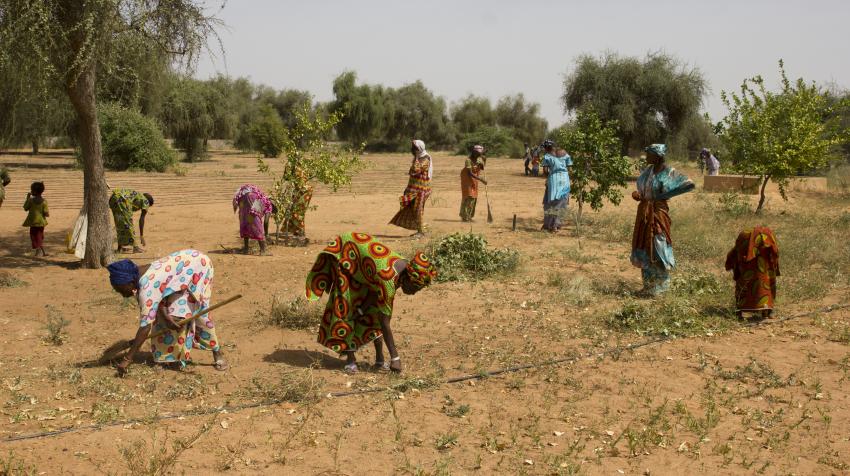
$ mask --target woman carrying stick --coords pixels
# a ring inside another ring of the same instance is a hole
[[[152,340],[151,350],[154,362],[181,369],[189,362],[191,349],[212,350],[215,370],[226,370],[228,366],[224,360],[214,324],[209,314],[202,315],[180,328],[176,322],[210,307],[214,269],[210,258],[197,250],[187,249],[170,254],[140,269],[133,261],[126,259],[112,263],[108,267],[112,288],[124,297],[137,296],[140,309],[140,324],[133,345],[116,368],[120,376],[125,374],[136,353],[152,331],[166,330],[164,334]]]

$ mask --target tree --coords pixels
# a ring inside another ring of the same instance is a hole
[[[513,130],[496,126],[483,126],[473,132],[465,135],[461,138],[457,153],[462,155],[470,153],[473,146],[478,145],[484,146],[487,156],[491,157],[495,156],[522,157],[525,151],[522,143],[515,139]]]
[[[762,211],[765,200],[765,191],[768,181],[773,180],[778,186],[782,198],[786,199],[786,187],[791,177],[796,175],[825,167],[834,152],[832,148],[848,138],[848,131],[841,129],[840,118],[835,114],[836,108],[847,103],[842,101],[831,104],[827,97],[814,82],[806,83],[801,77],[792,83],[787,77],[782,59],[779,63],[781,82],[779,92],[768,91],[761,75],[743,81],[739,94],[722,92],[720,97],[729,112],[717,126],[722,143],[736,170],[748,174],[759,176],[761,181],[759,202],[755,213]]]
[[[477,131],[484,126],[494,126],[496,123],[496,117],[489,99],[485,97],[481,97],[472,95],[469,95],[451,107],[451,119],[457,134],[464,135]]]
[[[269,195],[278,210],[274,217],[278,230],[281,224],[293,220],[299,193],[312,181],[327,185],[334,192],[351,184],[353,177],[366,166],[361,159],[359,149],[344,148],[330,144],[324,140],[330,130],[339,124],[341,116],[332,112],[327,119],[317,116],[311,117],[310,108],[304,107],[296,113],[294,126],[285,131],[282,143],[282,152],[283,172],[278,175],[264,159],[258,159],[258,170],[273,176],[273,185]]]
[[[84,266],[94,268],[107,265],[112,258],[112,237],[96,104],[98,73],[108,76],[126,46],[134,46],[143,52],[160,53],[182,58],[186,65],[191,65],[219,22],[205,13],[201,0],[40,0],[0,0],[0,65],[12,64],[33,77],[42,74],[49,76],[56,86],[67,93],[77,118],[79,143],[83,160],[85,206],[88,214],[88,236]]]
[[[576,225],[579,234],[584,203],[588,203],[592,210],[596,211],[602,208],[605,200],[615,205],[619,204],[623,196],[622,190],[633,170],[633,163],[628,157],[621,155],[616,123],[612,121],[604,123],[596,112],[589,108],[579,111],[571,125],[556,132],[556,142],[571,154],[573,165],[570,171],[570,193],[577,204]]]
[[[204,159],[207,154],[208,139],[226,137],[235,127],[236,117],[230,112],[224,92],[216,87],[216,83],[198,80],[188,77],[175,77],[163,103],[161,117],[167,134],[174,139],[175,146],[184,150],[186,160],[190,162]]]
[[[343,73],[334,80],[333,85],[334,100],[330,104],[329,110],[332,114],[336,113],[340,119],[336,127],[337,132],[340,138],[354,144],[358,145],[381,139],[385,130],[385,106],[386,100],[383,89],[379,86],[375,87],[368,85],[356,85],[356,72],[349,71]]]
[[[281,119],[275,110],[270,105],[266,104],[261,107],[260,115],[256,121],[251,124],[248,130],[248,136],[253,149],[262,153],[264,158],[275,158],[279,156],[287,143],[287,131]]]
[[[43,78],[32,78],[24,74],[12,64],[0,65],[0,146],[17,147],[25,144],[31,145],[33,154],[38,154],[40,145],[45,138],[53,136],[65,136],[72,120],[70,105],[67,98],[59,91],[49,88]]]
[[[176,163],[175,153],[168,146],[162,134],[160,126],[154,119],[145,116],[133,109],[125,108],[118,104],[104,103],[98,105],[98,120],[100,127],[102,150],[105,168],[112,170],[138,170],[163,172]]]
[[[514,96],[506,96],[500,99],[495,109],[496,124],[514,130],[514,137],[524,143],[531,144],[539,143],[545,136],[548,126],[547,121],[540,116],[540,105],[536,103],[527,103],[522,93]]]
[[[618,136],[621,142],[621,153],[626,156],[630,149],[638,149],[649,143],[671,141],[685,123],[698,114],[707,88],[706,81],[699,69],[686,67],[673,57],[662,53],[649,54],[643,61],[634,57],[621,57],[613,53],[607,53],[599,57],[583,55],[576,58],[574,70],[565,78],[562,99],[565,112],[573,112],[586,107],[592,107],[603,121],[616,121],[618,125]]]

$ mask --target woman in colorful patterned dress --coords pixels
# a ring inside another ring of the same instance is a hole
[[[460,216],[463,222],[471,222],[474,216],[477,202],[478,190],[478,182],[487,184],[486,180],[479,175],[484,168],[485,164],[485,160],[483,156],[484,148],[480,145],[475,145],[472,149],[470,156],[465,162],[465,165],[460,174],[461,180],[462,201],[460,211]]]
[[[779,250],[778,243],[771,229],[767,227],[759,227],[742,231],[738,236],[734,247],[727,255],[725,266],[726,270],[732,271],[736,286],[735,297],[737,315],[742,318],[744,312],[760,314],[763,319],[772,315],[776,293],[776,277],[780,275],[779,264]]]
[[[692,191],[695,186],[693,182],[665,163],[666,144],[653,144],[645,149],[647,166],[637,179],[637,190],[632,193],[632,199],[639,201],[633,233],[631,259],[633,265],[642,269],[643,291],[651,295],[656,295],[669,289],[670,280],[669,273],[675,266],[675,260],[673,255],[671,233],[671,219],[669,213],[668,199]]]
[[[137,253],[145,251],[140,247],[145,245],[144,232],[145,220],[148,208],[154,205],[154,198],[149,193],[140,193],[134,190],[125,188],[118,188],[113,190],[109,200],[109,206],[113,214],[117,236],[118,252],[123,252],[132,245],[132,251]],[[133,222],[133,215],[134,211],[141,211],[139,222],[139,242],[137,242]]]
[[[400,227],[416,231],[417,236],[422,235],[424,231],[423,215],[425,203],[432,193],[431,182],[433,175],[433,165],[431,156],[426,151],[424,142],[420,140],[413,140],[411,148],[413,159],[409,171],[409,181],[400,200],[401,209],[393,218],[390,223]]]
[[[544,218],[543,229],[556,234],[561,229],[561,221],[566,216],[570,193],[570,182],[568,168],[573,164],[570,156],[562,148],[556,153],[554,147],[554,141],[547,140],[543,143],[545,154],[542,163],[549,171],[546,180],[546,186],[543,200]]]
[[[261,255],[268,255],[265,242],[265,237],[268,225],[268,220],[273,210],[272,204],[268,197],[256,186],[251,184],[245,184],[238,189],[233,198],[232,203],[235,213],[238,209],[240,226],[240,236],[243,240],[243,247],[240,251],[245,254],[249,253],[249,239],[258,241]]]
[[[284,231],[291,243],[304,246],[309,243],[306,237],[305,218],[313,193],[313,188],[309,183],[308,177],[306,173],[302,168],[298,167],[293,173],[293,177],[291,181],[290,197],[291,201],[288,212],[285,217],[284,222]]]
[[[389,369],[399,373],[402,368],[390,324],[396,292],[400,287],[406,294],[414,294],[431,283],[437,274],[436,268],[424,254],[418,251],[412,260],[407,260],[367,234],[351,232],[335,237],[319,255],[306,279],[306,295],[310,301],[318,300],[324,293],[328,293],[329,298],[322,318],[317,341],[332,350],[347,357],[345,370],[350,373],[358,371],[355,352],[370,342],[374,343],[376,355],[375,369]],[[382,344],[385,340],[391,358],[389,364],[385,363]]]
[[[113,289],[126,298],[136,295],[140,309],[140,325],[132,346],[117,367],[119,375],[125,375],[135,355],[150,333],[165,330],[169,331],[151,341],[154,362],[183,369],[190,360],[190,353],[193,348],[212,351],[215,369],[224,371],[228,366],[224,358],[212,319],[209,315],[202,315],[183,327],[178,327],[176,323],[211,305],[212,287],[214,268],[210,258],[197,250],[185,249],[171,254],[141,268],[130,260],[117,261],[107,267]]]

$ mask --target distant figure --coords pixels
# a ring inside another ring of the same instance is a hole
[[[255,240],[259,243],[260,255],[268,255],[265,240],[267,230],[268,218],[273,211],[272,201],[256,186],[251,184],[243,184],[234,195],[232,201],[233,210],[239,213],[239,228],[240,236],[243,240],[243,247],[240,251],[244,254],[248,254],[250,250],[249,240]]]
[[[700,154],[701,161],[705,168],[709,176],[714,176],[719,174],[720,164],[719,160],[711,153],[710,149],[703,148]]]
[[[485,164],[485,160],[483,156],[484,149],[482,145],[477,145],[472,148],[469,158],[465,160],[465,165],[461,172],[461,178],[462,200],[460,211],[460,216],[463,222],[471,222],[474,216],[477,202],[478,190],[478,182],[487,183],[480,175],[484,168]]]
[[[532,158],[532,151],[527,142],[524,145],[525,152],[524,159],[524,170],[525,176],[529,176],[531,172],[530,165]]]
[[[735,299],[736,303],[736,311],[739,317],[743,317],[744,312],[760,314],[762,318],[771,317],[776,295],[776,277],[780,275],[779,264],[779,253],[778,244],[773,232],[769,227],[759,227],[742,231],[738,236],[734,247],[727,255],[725,266],[726,270],[733,272],[733,278],[736,283]]]
[[[5,166],[0,165],[0,207],[1,207],[5,197],[5,188],[11,181],[11,179],[7,169]]]
[[[691,191],[696,187],[692,181],[665,163],[665,157],[667,148],[665,144],[653,144],[645,149],[647,166],[637,179],[636,190],[632,192],[632,198],[639,202],[633,231],[631,261],[634,266],[642,269],[643,292],[653,296],[668,291],[670,284],[670,272],[675,266],[671,234],[671,220],[669,212],[668,199]]]
[[[425,203],[432,193],[431,182],[433,175],[433,164],[431,156],[427,152],[423,140],[412,140],[411,151],[413,158],[408,174],[408,184],[400,198],[400,211],[391,219],[390,224],[416,231],[415,236],[421,236],[424,231],[424,223],[423,219]]]
[[[147,193],[140,193],[134,190],[123,188],[118,188],[113,190],[109,200],[109,206],[113,214],[117,236],[118,253],[126,251],[127,247],[132,246],[132,252],[137,253],[145,251],[140,247],[145,245],[144,232],[145,220],[148,210],[154,203],[153,197]],[[139,220],[139,241],[137,241],[132,219],[134,211],[142,211]]]
[[[554,141],[546,140],[543,145],[546,153],[542,162],[543,166],[549,170],[543,201],[544,217],[543,229],[556,234],[561,229],[561,221],[566,215],[570,191],[570,183],[568,167],[572,166],[572,159],[562,148],[556,153],[554,147]]]
[[[45,187],[43,182],[33,182],[31,185],[31,191],[27,193],[26,199],[22,209],[28,211],[27,217],[23,224],[24,227],[29,227],[29,232],[34,256],[38,256],[39,249],[43,256],[48,256],[43,247],[44,235],[44,229],[47,224],[47,219],[49,216],[48,206],[46,200],[42,197]]]
[[[531,175],[535,177],[539,176],[540,156],[540,148],[539,146],[532,150],[532,156],[531,163],[532,167],[531,171]]]

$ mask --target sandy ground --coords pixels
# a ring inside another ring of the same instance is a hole
[[[516,248],[523,254],[522,271],[509,277],[475,283],[440,283],[414,296],[399,296],[393,321],[405,369],[403,376],[364,372],[352,377],[340,372],[341,362],[316,343],[313,332],[283,330],[261,322],[275,296],[288,300],[303,294],[304,276],[326,240],[340,232],[355,230],[380,236],[390,247],[408,253],[428,242],[407,239],[409,232],[388,225],[406,181],[407,156],[368,156],[374,166],[360,175],[351,190],[333,194],[319,188],[306,221],[311,244],[304,248],[273,247],[271,257],[232,255],[222,251],[239,246],[238,225],[229,200],[241,183],[269,184],[271,180],[255,172],[255,157],[219,153],[210,161],[188,166],[188,175],[109,173],[108,183],[153,193],[157,200],[147,219],[147,252],[134,258],[144,263],[189,246],[209,253],[215,262],[217,299],[241,292],[246,297],[214,315],[232,369],[215,372],[210,354],[195,350],[196,363],[180,374],[137,363],[128,378],[117,380],[109,367],[77,368],[74,364],[97,356],[106,345],[135,333],[137,312],[109,288],[105,270],[78,270],[73,257],[62,252],[64,235],[81,205],[82,175],[67,157],[0,156],[14,177],[0,212],[0,269],[27,285],[0,289],[0,406],[0,439],[77,426],[79,431],[44,438],[0,442],[0,455],[40,474],[156,474],[158,463],[177,473],[292,474],[755,474],[846,474],[850,469],[850,407],[847,395],[850,348],[809,317],[761,327],[677,340],[604,358],[592,355],[640,336],[594,333],[603,314],[619,303],[616,295],[578,306],[553,300],[545,278],[552,270],[593,280],[618,279],[638,289],[640,272],[627,263],[628,244],[586,238],[580,252],[572,229],[555,237],[540,233],[542,180],[523,177],[521,161],[491,159],[488,172],[495,223],[487,225],[483,193],[476,223],[464,224],[458,219],[460,156],[435,155],[435,192],[426,212],[431,237],[460,230],[485,234],[492,246]],[[47,234],[48,258],[27,257],[29,242],[20,207],[31,180],[45,180],[51,213]],[[318,402],[290,403],[156,421],[155,416],[241,405],[262,400],[276,384],[309,377],[322,396]],[[432,380],[569,355],[581,356],[573,362],[454,384],[431,385]],[[44,343],[48,313],[69,319],[67,342],[60,347]],[[600,213],[627,228],[632,220],[633,202]],[[328,393],[400,384],[413,388],[334,398]],[[823,301],[784,303],[779,314],[787,316],[823,305]],[[168,462],[177,442],[199,433],[196,440]],[[838,311],[814,318],[846,322],[850,313]],[[144,421],[89,429],[89,425],[130,419]],[[674,224],[676,208],[691,206],[691,197],[673,202]],[[846,302],[846,292],[826,298],[826,302]],[[512,215],[518,216],[518,230],[511,231]],[[359,358],[372,361],[371,349]]]

